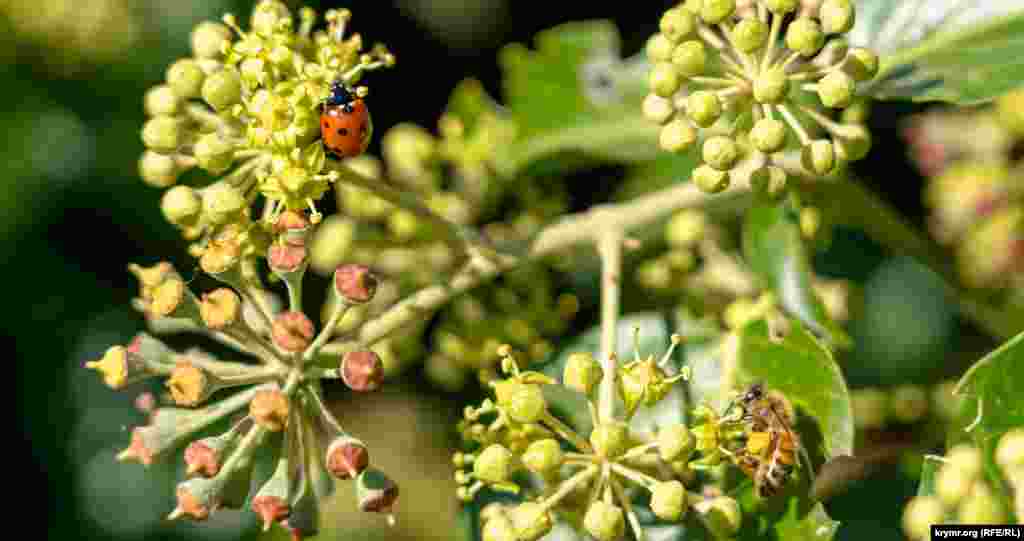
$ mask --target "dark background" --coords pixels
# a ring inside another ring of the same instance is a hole
[[[178,16],[170,23],[158,3],[129,3],[142,32],[131,49],[117,51],[109,61],[84,61],[61,67],[45,60],[65,47],[60,32],[44,38],[23,35],[16,23],[0,12],[0,127],[0,237],[5,254],[0,272],[5,294],[2,328],[14,345],[16,423],[27,455],[8,463],[7,476],[25,479],[9,489],[20,495],[17,510],[43,511],[48,537],[97,539],[206,537],[231,539],[239,533],[229,526],[211,537],[194,528],[111,528],[111,523],[140,521],[138,514],[160,515],[164,507],[131,507],[136,494],[163,490],[169,503],[171,472],[144,474],[140,465],[112,465],[109,451],[128,442],[125,428],[139,422],[128,397],[111,393],[80,365],[99,356],[108,345],[124,341],[141,328],[141,320],[127,306],[137,286],[126,270],[127,262],[151,263],[166,257],[185,266],[184,244],[158,214],[159,191],[144,185],[135,175],[135,162],[143,149],[137,133],[143,123],[142,94],[161,80],[167,65],[187,52],[190,25],[228,10],[246,16],[252,2],[176,0]],[[530,41],[535,32],[572,19],[611,18],[619,25],[626,55],[640,50],[669,2],[443,2],[370,0],[315,5],[349,7],[354,13],[353,27],[369,41],[385,40],[398,57],[398,68],[371,76],[371,105],[378,134],[399,121],[412,121],[432,129],[455,83],[469,75],[481,79],[492,95],[501,96],[496,54],[503,43]],[[956,324],[930,276],[904,260],[887,261],[883,252],[855,233],[841,232],[822,269],[829,273],[869,281],[882,265],[894,277],[881,284],[881,300],[892,303],[921,302],[940,313],[928,327],[886,331],[905,340],[907,332],[925,333],[918,342],[910,341],[911,355],[899,355],[897,374],[882,368],[893,359],[884,345],[854,354],[848,365],[854,385],[914,380],[924,364],[937,364],[936,351],[949,346]],[[845,522],[842,538],[897,538],[902,501],[914,491],[915,481],[893,465],[830,504],[834,517]],[[907,162],[897,127],[908,106],[877,106],[871,122],[876,147],[858,167],[868,183],[919,223],[921,179]],[[585,200],[592,184],[573,187],[575,197]],[[411,538],[434,538],[439,534],[404,531]],[[76,9],[96,9],[101,2],[84,1]],[[243,524],[247,536],[255,533],[251,520]],[[444,407],[454,410],[458,406],[449,398]],[[57,0],[35,0],[42,7]],[[340,530],[324,537],[346,537]],[[27,531],[42,527],[37,520]]]

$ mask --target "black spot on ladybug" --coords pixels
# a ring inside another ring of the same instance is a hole
[[[346,136],[348,135],[348,131],[347,128],[341,128],[337,130],[337,133],[342,136]]]
[[[323,127],[325,128],[329,128],[329,122],[324,121],[326,122],[323,123]]]
[[[354,109],[351,103],[347,103],[342,106],[342,108],[343,112],[349,114],[353,113]]]
[[[362,123],[360,127],[360,134],[363,135],[367,132],[367,127],[365,123]]]

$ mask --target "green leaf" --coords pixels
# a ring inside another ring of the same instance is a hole
[[[1024,8],[1017,2],[966,2],[962,0],[862,0],[858,5],[858,22],[849,37],[852,44],[873,49],[880,55],[881,65],[879,75],[868,87],[867,91],[877,99],[909,99],[915,101],[943,101],[961,104],[973,104],[986,101],[1024,84]]]
[[[767,323],[763,321],[751,322],[741,331],[736,371],[738,384],[743,385],[759,382],[784,394],[802,414],[806,415],[814,423],[808,431],[799,422],[797,428],[812,457],[826,460],[843,455],[853,455],[854,428],[851,402],[847,385],[840,369],[829,350],[825,347],[797,321],[791,319],[789,332],[780,341],[772,337]],[[820,442],[813,441],[820,435]]]
[[[965,419],[966,426],[979,442],[992,442],[999,439],[1010,428],[1024,426],[1024,333],[1018,335],[973,365],[964,375],[955,388],[954,394],[965,396],[964,411],[971,420]]]
[[[942,464],[940,457],[932,455],[925,455],[923,462],[917,495],[920,496],[934,495],[936,493],[935,482],[935,478],[938,470]]]
[[[823,305],[811,286],[811,270],[795,212],[785,204],[757,204],[747,212],[743,235],[743,252],[749,265],[759,275],[765,286],[774,292],[782,308],[808,326],[812,331],[838,346],[847,347],[852,341],[841,328],[829,318]]]
[[[599,20],[567,23],[541,32],[536,37],[536,51],[519,44],[508,45],[500,54],[500,63],[504,74],[503,85],[506,103],[518,127],[517,142],[504,148],[498,162],[504,173],[512,174],[541,158],[565,152],[578,152],[592,158],[631,162],[652,159],[657,153],[657,125],[644,119],[640,111],[641,100],[646,90],[643,84],[646,64],[643,60],[622,62],[619,35],[611,21]]]
[[[681,365],[690,366],[691,376],[688,382],[689,397],[691,405],[706,404],[719,412],[724,408],[727,400],[724,392],[731,388],[731,383],[723,380],[727,373],[722,362],[722,350],[725,334],[717,320],[711,317],[698,318],[687,307],[681,307],[675,313],[675,333],[684,338],[679,350],[683,360]]]

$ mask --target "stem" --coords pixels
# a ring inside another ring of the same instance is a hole
[[[632,504],[620,483],[614,477],[610,477],[608,483],[611,488],[624,507],[628,519],[637,541],[644,541],[645,535],[640,523],[638,517],[632,507]]]
[[[616,375],[616,343],[621,291],[620,287],[621,277],[623,231],[610,227],[599,238],[597,247],[602,263],[601,294],[601,332],[600,343],[602,368],[605,374],[600,383],[598,401],[599,418],[603,422],[611,422],[613,418],[615,397],[614,390]]]
[[[579,450],[589,454],[594,452],[589,443],[578,435],[572,428],[566,425],[548,412],[545,411],[541,419],[541,421],[547,425],[560,436],[568,441]]]
[[[622,465],[618,463],[612,463],[610,467],[613,472],[647,489],[650,489],[659,482],[658,480],[645,474]]]
[[[302,357],[303,361],[309,361],[323,346],[331,337],[338,324],[351,305],[343,299],[338,298],[336,303],[327,322],[311,344],[303,353]]]
[[[584,483],[598,471],[598,466],[594,465],[587,468],[577,473],[560,485],[557,491],[547,498],[540,502],[542,507],[545,511],[549,510],[556,505],[567,495],[578,486]]]

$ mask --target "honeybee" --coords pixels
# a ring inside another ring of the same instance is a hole
[[[734,463],[746,474],[754,480],[756,491],[762,497],[769,497],[775,494],[783,487],[799,464],[797,454],[802,451],[799,438],[792,428],[795,419],[793,407],[785,397],[776,392],[766,391],[762,384],[754,384],[726,409],[726,415],[735,409],[739,415],[730,416],[734,422],[743,423],[746,427],[746,440],[743,446],[731,454]]]

